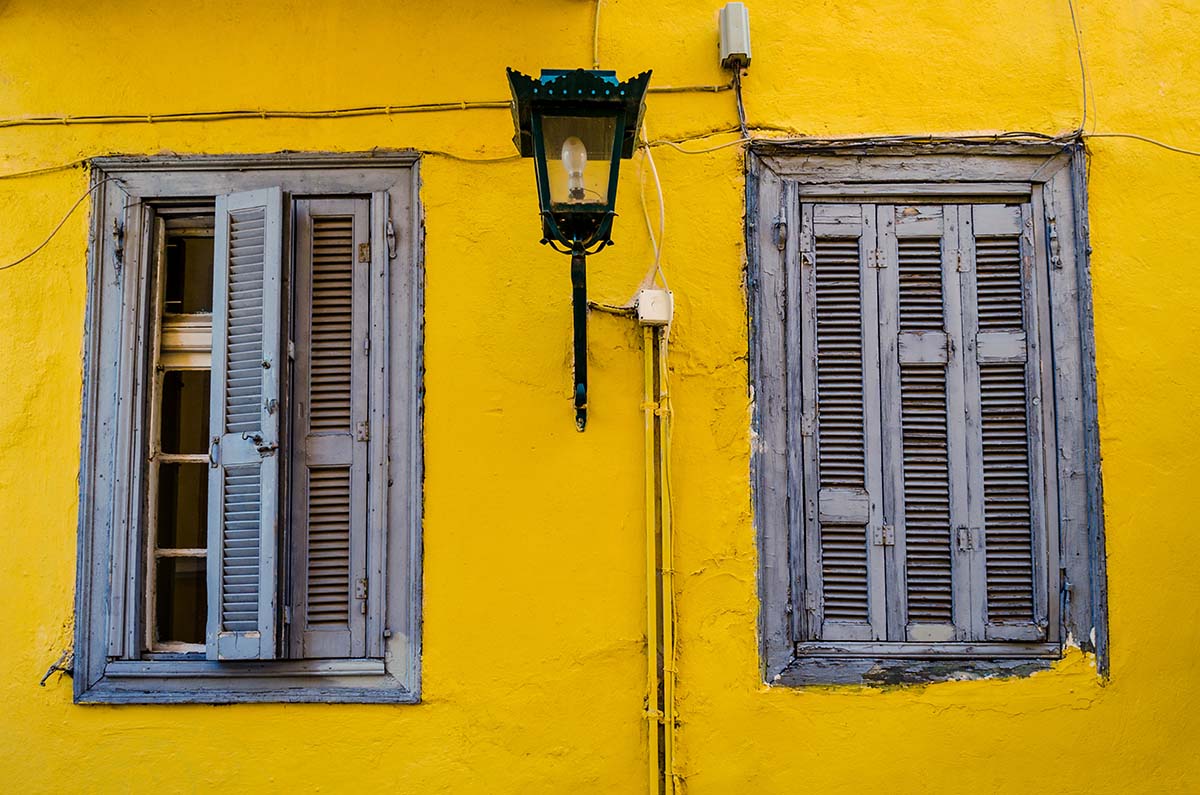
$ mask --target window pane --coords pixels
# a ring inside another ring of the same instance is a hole
[[[205,643],[207,607],[206,592],[206,560],[202,558],[160,558],[158,562],[156,597],[156,637],[159,642]]]
[[[206,546],[208,465],[200,463],[161,463],[159,468],[157,517],[158,547],[163,549],[178,548],[202,548]]]
[[[542,119],[542,130],[546,155],[551,200],[555,204],[606,204],[610,201],[609,192],[610,169],[616,134],[616,117],[563,117],[547,116]]]
[[[165,313],[208,313],[212,310],[214,242],[213,237],[207,237],[168,235],[166,241]]]
[[[191,371],[173,370],[164,374],[162,397],[162,413],[160,435],[160,449],[166,453],[206,453],[208,445],[210,372],[197,370]]]

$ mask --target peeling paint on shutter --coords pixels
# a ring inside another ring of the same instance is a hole
[[[1027,304],[1032,302],[1031,272],[1032,264],[1030,205],[1010,206],[991,205],[963,208],[972,218],[965,231],[973,265],[965,292],[975,305],[965,320],[965,333],[974,337],[974,360],[968,374],[968,391],[976,407],[972,411],[978,425],[975,448],[973,513],[981,532],[974,570],[984,638],[1000,640],[1038,640],[1046,638],[1044,599],[1039,594],[1045,576],[1045,522],[1040,468],[1041,436],[1038,413],[1040,375],[1035,347],[1037,335],[1035,316]]]
[[[955,527],[965,514],[965,485],[959,480],[962,440],[954,425],[961,424],[961,370],[954,349],[952,329],[958,319],[956,292],[957,217],[954,206],[880,206],[879,233],[886,267],[881,271],[881,377],[886,517],[896,528],[896,547],[888,557],[889,640],[939,642],[965,638],[967,571],[955,544]]]
[[[815,431],[807,456],[816,476],[809,479],[817,500],[809,508],[810,561],[807,566],[809,587],[819,591],[817,628],[821,639],[866,640],[880,639],[886,629],[882,549],[873,542],[880,531],[878,503],[880,489],[879,446],[878,359],[878,337],[875,330],[876,276],[867,265],[874,252],[874,209],[855,205],[804,205],[802,225],[802,258],[812,265],[805,268],[804,323],[812,353],[805,349],[805,410]]]
[[[212,418],[208,560],[209,613],[206,645],[208,659],[269,659],[276,655],[276,553],[278,512],[279,370],[282,251],[282,192],[276,188],[217,197],[214,272]]]
[[[299,657],[361,657],[365,654],[366,523],[367,495],[367,388],[369,348],[365,343],[369,331],[367,319],[369,263],[359,263],[359,247],[369,242],[369,200],[349,199],[300,200],[296,204],[295,370],[293,391],[295,456],[292,481],[294,555],[292,654]]]

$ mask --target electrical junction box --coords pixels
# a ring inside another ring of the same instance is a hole
[[[637,303],[637,310],[639,323],[648,326],[665,326],[671,323],[673,315],[673,295],[670,291],[662,289],[644,289],[638,292]]]
[[[749,14],[745,4],[740,2],[729,2],[719,11],[719,49],[721,66],[728,69],[749,67],[751,60]]]

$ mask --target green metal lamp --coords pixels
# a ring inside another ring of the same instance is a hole
[[[513,98],[514,141],[522,156],[534,159],[543,235],[541,242],[572,257],[571,274],[573,294],[575,394],[576,427],[582,432],[587,424],[587,337],[586,256],[610,245],[620,160],[632,158],[644,110],[644,99],[651,73],[647,71],[621,83],[610,70],[543,70],[537,79],[509,69],[507,73]]]

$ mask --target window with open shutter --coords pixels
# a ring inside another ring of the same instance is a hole
[[[81,623],[79,690],[84,699],[109,702],[302,700],[417,701],[420,489],[419,400],[420,271],[415,258],[415,155],[376,151],[368,155],[235,157],[121,161],[121,198],[105,196],[100,216],[109,228],[119,219],[133,218],[120,274],[98,276],[89,299],[107,306],[88,353],[88,384],[100,419],[86,433],[83,478],[101,491],[84,491],[81,523],[89,537],[79,585],[93,615]],[[109,537],[106,522],[118,503],[126,521]],[[129,473],[116,480],[96,472]],[[102,269],[118,260],[98,257]]]
[[[896,681],[1003,673],[1045,666],[1071,641],[1092,650],[1104,644],[1102,526],[1096,496],[1099,486],[1087,281],[1078,195],[1084,180],[1082,153],[1032,145],[898,145],[871,147],[763,143],[751,147],[750,285],[754,359],[756,520],[760,533],[763,661],[768,680],[782,683]]]

